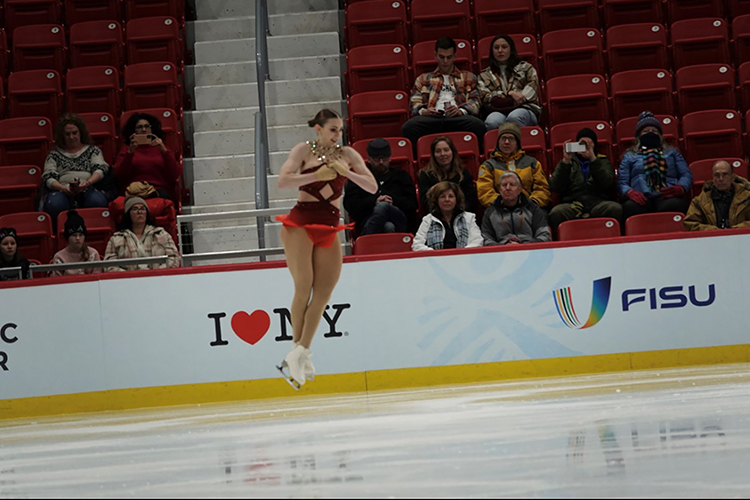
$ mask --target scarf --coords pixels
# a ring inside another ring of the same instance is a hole
[[[436,250],[443,249],[444,232],[443,224],[438,220],[432,220],[426,235],[425,245]],[[455,217],[455,229],[457,229],[457,237],[456,248],[464,248],[467,246],[469,237],[469,230],[465,218],[460,214]],[[433,216],[437,219],[440,217],[433,212]]]
[[[499,162],[506,163],[508,171],[515,172],[515,162],[525,156],[525,153],[523,149],[518,149],[515,153],[509,154],[504,153],[497,148],[491,153],[491,158]]]
[[[666,176],[667,166],[662,148],[654,148],[652,149],[643,149],[638,153],[643,156],[644,172],[648,186],[654,191],[658,192],[661,188],[666,186]]]

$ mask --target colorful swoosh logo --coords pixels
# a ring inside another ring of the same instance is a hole
[[[577,315],[574,308],[571,289],[570,287],[558,289],[552,292],[559,316],[565,325],[572,329],[584,329],[592,327],[600,321],[606,311],[609,301],[612,277],[597,279],[593,282],[592,303],[591,310],[588,319],[585,324],[582,324]]]

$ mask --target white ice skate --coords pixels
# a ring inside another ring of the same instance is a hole
[[[299,390],[305,383],[305,360],[304,362],[305,351],[309,352],[309,350],[300,345],[296,345],[285,357],[280,366],[276,368],[281,372],[285,379],[295,390]]]
[[[313,364],[310,359],[312,354],[310,350],[306,349],[303,356],[304,358],[304,365],[305,379],[313,381],[315,378],[315,368]],[[298,342],[294,342],[294,347],[300,344],[296,343]]]

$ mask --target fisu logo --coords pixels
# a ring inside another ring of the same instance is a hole
[[[612,277],[607,277],[593,281],[592,304],[589,316],[586,323],[582,323],[577,316],[573,303],[571,288],[569,287],[559,289],[552,292],[559,316],[565,325],[572,329],[586,329],[595,325],[601,320],[607,309],[610,296]]]

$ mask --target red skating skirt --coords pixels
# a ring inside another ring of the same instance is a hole
[[[340,225],[340,210],[327,201],[317,201],[313,202],[298,202],[292,209],[288,215],[279,215],[274,218],[286,227],[296,227],[304,229],[315,246],[328,248],[333,244],[339,231],[352,228],[354,224]]]

